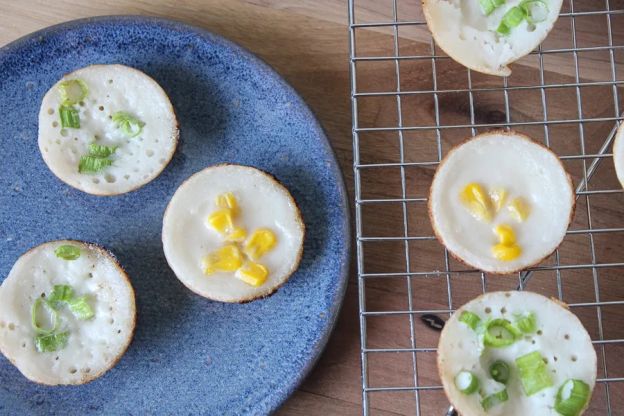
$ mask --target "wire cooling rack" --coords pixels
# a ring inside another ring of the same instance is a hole
[[[478,294],[492,290],[525,288],[564,300],[589,330],[598,355],[598,381],[587,415],[624,415],[624,267],[624,194],[616,178],[610,152],[615,131],[621,120],[624,50],[624,0],[565,0],[560,18],[551,34],[538,49],[512,66],[513,74],[504,79],[469,71],[447,57],[429,36],[419,2],[414,0],[349,0],[350,54],[358,281],[359,289],[363,414],[391,414],[444,415],[448,407],[435,366],[437,338],[434,317],[448,318],[454,310]],[[492,128],[510,128],[528,134],[557,152],[578,187],[576,215],[561,247],[547,261],[515,276],[492,277],[461,265],[435,240],[426,213],[427,192],[437,164],[453,145],[468,137]]]

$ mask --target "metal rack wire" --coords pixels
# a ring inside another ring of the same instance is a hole
[[[512,77],[501,79],[454,67],[451,86],[444,75],[454,63],[435,45],[420,14],[405,20],[400,14],[402,0],[387,0],[387,10],[374,14],[367,8],[360,19],[359,0],[349,0],[350,54],[357,257],[360,316],[363,415],[373,414],[377,408],[370,398],[374,394],[380,403],[397,403],[396,412],[420,415],[445,414],[447,406],[435,368],[437,333],[421,323],[422,316],[432,314],[445,318],[470,297],[465,294],[504,288],[529,289],[552,295],[568,303],[590,331],[599,357],[598,383],[588,414],[624,415],[624,365],[620,365],[624,344],[624,324],[613,323],[624,315],[624,292],[619,291],[618,277],[624,265],[612,251],[624,245],[624,224],[617,225],[617,209],[622,215],[623,190],[614,178],[610,149],[615,132],[622,118],[621,88],[624,83],[617,66],[624,58],[624,37],[614,27],[624,21],[624,5],[612,0],[566,0],[555,31],[570,36],[569,45],[553,34],[557,44],[550,48],[547,41],[523,61],[528,69],[515,67]],[[576,254],[567,262],[559,249],[548,261],[509,279],[492,278],[454,262],[446,250],[441,251],[443,258],[438,267],[423,259],[411,245],[421,243],[438,244],[429,228],[414,223],[429,221],[421,207],[426,205],[426,191],[414,196],[412,183],[414,171],[432,172],[454,142],[454,136],[472,135],[493,127],[527,130],[542,136],[544,144],[556,151],[572,173],[577,185],[577,214],[562,247],[569,241]],[[371,380],[371,357],[394,356],[409,356],[399,367],[411,375],[397,383],[387,379]],[[371,325],[374,318],[406,318],[405,337],[407,344],[371,342],[381,325]],[[392,296],[406,298],[401,306],[377,310],[367,291],[372,282],[402,282]],[[400,252],[401,267],[385,267],[384,259],[369,268],[367,245],[390,243]],[[367,207],[380,206],[396,208],[398,221],[392,224],[390,235],[371,235],[367,229],[380,230],[389,224],[375,225],[381,216],[366,216]],[[377,118],[370,124],[362,115],[363,102],[370,99],[384,99],[383,109],[397,114],[384,124]],[[432,101],[430,119],[406,121],[406,101],[412,98]],[[397,152],[381,161],[375,161],[366,147],[389,138],[395,140]],[[443,292],[444,302],[425,308],[419,306],[423,281]],[[390,38],[390,47],[370,53],[359,42],[364,32],[375,32],[378,38]],[[582,19],[592,19],[596,32],[604,30],[605,36],[586,45],[579,34]],[[494,118],[482,117],[479,101],[485,94],[501,94],[500,109],[490,111]],[[368,189],[370,177],[388,176],[387,169],[399,174],[383,181],[391,189],[372,196]],[[449,122],[445,109],[454,101],[449,97],[463,97],[465,105],[453,109],[468,121]],[[405,64],[419,63],[420,72],[413,84],[406,86]],[[562,90],[570,94],[566,99],[573,104],[573,113],[555,109]],[[361,64],[381,64],[374,77],[360,79]],[[592,111],[598,92],[609,109],[599,114]],[[429,160],[414,160],[412,153],[420,141],[420,150],[433,156]],[[393,81],[390,87],[375,90],[371,85],[385,76]],[[600,54],[602,63],[586,64],[586,54]],[[585,71],[603,65],[592,77],[585,77]],[[516,71],[531,74],[516,83]],[[416,40],[403,47],[403,34]],[[537,109],[528,116],[517,107]],[[424,65],[430,66],[430,77],[422,75]],[[417,47],[417,41],[426,46],[426,50]],[[583,237],[583,244],[573,242]],[[425,402],[425,395],[434,396]],[[423,347],[422,339],[430,343]]]

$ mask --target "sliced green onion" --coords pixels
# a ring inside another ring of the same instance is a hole
[[[503,390],[485,397],[482,399],[481,404],[484,410],[487,411],[493,407],[508,400],[508,394],[506,389]]]
[[[86,84],[83,80],[78,79],[74,79],[61,82],[58,87],[61,97],[61,101],[63,105],[71,105],[76,104],[83,100],[87,96],[88,92],[88,88]]]
[[[55,309],[41,298],[37,298],[33,304],[31,310],[31,323],[34,329],[40,334],[50,334],[56,330],[59,322],[57,313]],[[52,328],[47,329],[40,326],[37,319],[38,311],[41,305],[43,305],[47,309],[50,314],[52,323]]]
[[[471,329],[476,330],[481,320],[477,315],[471,312],[467,311],[463,311],[459,317],[459,321],[464,323],[470,327]]]
[[[64,332],[58,333],[40,334],[35,337],[35,343],[36,349],[40,352],[51,352],[56,351],[65,347],[69,336],[69,330]]]
[[[90,305],[88,304],[86,295],[80,297],[71,299],[68,303],[69,308],[76,317],[81,320],[88,320],[94,316],[94,312]]]
[[[70,261],[78,259],[80,256],[80,250],[78,247],[71,245],[60,245],[55,251],[55,255],[59,258]]]
[[[555,400],[555,410],[560,414],[564,416],[578,416],[585,407],[590,395],[590,389],[589,385],[580,380],[572,379],[568,379],[558,390]]]
[[[506,0],[479,0],[481,8],[483,12],[486,16],[490,15],[495,9],[504,4]]]
[[[537,329],[537,322],[536,315],[532,312],[528,314],[516,316],[516,325],[519,330],[527,334],[535,332]]]
[[[488,322],[485,327],[483,344],[488,347],[501,348],[511,345],[521,336],[521,332],[511,324],[511,322],[505,319],[495,319]]]
[[[68,285],[54,285],[53,291],[48,298],[47,303],[54,309],[59,309],[63,303],[68,303],[74,296],[74,292],[72,287]]]
[[[140,134],[142,130],[145,123],[126,112],[120,111],[113,114],[112,117],[113,122],[123,131],[126,136],[130,137],[134,137]]]
[[[480,4],[483,14],[487,16],[491,14],[495,9],[495,7],[492,0],[480,0]]]
[[[526,13],[524,9],[517,6],[511,8],[505,13],[499,26],[497,29],[497,32],[503,35],[508,35],[512,29],[518,26],[526,17]]]
[[[458,373],[455,378],[455,384],[458,390],[464,394],[469,395],[474,393],[478,390],[479,386],[479,380],[472,372],[463,370]]]
[[[490,366],[489,371],[491,377],[496,381],[503,384],[507,384],[509,380],[510,376],[511,370],[508,364],[501,360],[497,360]]]
[[[78,110],[70,106],[61,105],[59,109],[59,114],[62,128],[80,128],[80,120]]]
[[[89,145],[89,155],[98,158],[104,158],[108,157],[113,154],[116,150],[118,146],[110,146],[100,145],[93,143]]]
[[[541,354],[537,351],[535,351],[517,358],[515,361],[523,388],[526,395],[530,396],[540,391],[553,385],[552,377]]]
[[[112,161],[107,158],[101,158],[90,156],[82,156],[80,160],[78,169],[79,173],[96,173],[112,165]]]
[[[546,20],[548,16],[549,10],[548,6],[546,2],[542,0],[523,0],[518,6],[523,9],[525,13],[527,21],[532,24],[536,24],[542,22]]]

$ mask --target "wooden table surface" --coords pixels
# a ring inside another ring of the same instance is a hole
[[[348,53],[348,22],[346,0],[101,0],[93,3],[80,0],[0,0],[0,46],[46,26],[81,17],[117,14],[137,14],[174,18],[212,31],[237,42],[268,62],[298,90],[319,118],[327,132],[342,168],[352,197],[353,188],[351,117]],[[286,415],[361,415],[360,352],[357,285],[353,270],[338,325],[316,369],[277,414]],[[414,385],[412,354],[383,354],[369,362],[370,384],[402,386]],[[409,348],[409,325],[404,316],[368,320],[369,348]],[[381,279],[367,283],[366,299],[370,310],[405,310],[405,279]],[[391,206],[383,206],[376,211],[363,211],[366,236],[399,236],[403,233],[402,212]],[[404,248],[403,244],[365,248],[365,267],[368,272],[405,271]],[[433,278],[412,281],[414,308],[448,309],[446,281]],[[591,206],[595,226],[613,228],[624,227],[622,193],[607,197],[595,196]],[[358,84],[376,92],[396,88],[392,61],[358,65]],[[571,269],[558,277],[566,281],[564,299],[569,302],[595,302],[596,296],[591,271]],[[399,392],[393,395],[370,395],[371,415],[411,415],[417,412],[413,393]],[[382,134],[373,138],[362,137],[361,163],[397,162],[397,137]],[[362,124],[374,127],[397,125],[395,103],[380,99],[361,103],[359,113]],[[612,79],[609,53],[602,50],[581,55],[577,60],[582,80],[601,81]],[[382,28],[358,33],[359,54],[392,55],[392,28]],[[596,87],[583,96],[585,117],[613,117],[613,89]],[[520,90],[511,94],[513,119],[543,120],[540,96]],[[366,197],[400,198],[397,182],[388,179],[394,172],[382,171],[362,178]],[[545,64],[545,77],[552,83],[574,81],[576,66],[570,54],[551,54]],[[551,118],[577,118],[577,92],[555,89],[547,94]],[[410,56],[430,51],[430,37],[425,27],[401,27],[399,50]],[[413,252],[411,270],[441,270],[441,247],[434,240],[420,246],[409,246]],[[593,241],[597,263],[622,262],[623,233],[603,238],[597,233]],[[407,63],[402,68],[404,89],[431,89],[431,61]],[[478,123],[504,122],[504,109],[500,96],[483,95],[475,98],[475,118]],[[388,21],[392,15],[392,0],[358,0],[356,14],[359,22]],[[561,154],[578,154],[578,124],[551,127],[551,144]],[[412,125],[433,124],[436,116],[433,103],[415,98],[405,103],[404,123]],[[561,251],[561,264],[590,262],[587,233],[566,239]],[[599,274],[601,300],[617,301],[624,298],[624,289],[617,269],[606,269]],[[445,123],[464,123],[470,106],[465,97],[439,96]],[[577,23],[578,45],[599,45],[604,42],[605,18],[590,20]],[[451,277],[455,307],[479,293],[481,287],[479,275]],[[606,339],[624,339],[624,307],[616,307],[604,312]],[[613,121],[587,124],[583,130],[587,143],[586,153],[594,152],[613,126]],[[405,177],[415,197],[425,195],[434,168],[411,168]],[[449,88],[460,78],[465,89],[465,69],[447,60],[438,69],[438,86]],[[514,67],[511,85],[536,82],[538,60],[527,58]],[[448,404],[441,391],[434,391],[421,396],[421,415],[440,415]],[[419,384],[439,385],[432,359],[419,356]],[[425,212],[416,208],[409,212],[411,232],[424,235],[431,232]],[[420,0],[401,0],[398,12],[401,20],[421,19]],[[624,348],[617,344],[610,352],[609,377],[624,377],[624,364],[618,364]],[[595,181],[597,189],[618,188],[610,161]],[[550,48],[570,48],[570,30],[565,28],[555,31],[548,40]],[[406,148],[407,158],[425,157],[436,150],[423,139]],[[554,272],[544,272],[531,289],[555,295]],[[470,133],[470,129],[446,130],[441,139],[444,150]],[[624,383],[614,383],[610,391],[613,409],[624,409]],[[419,346],[435,346],[438,334],[417,325]],[[588,209],[580,202],[572,228],[588,229]],[[594,309],[578,312],[594,337],[598,337]],[[589,414],[605,415],[604,387],[600,387]],[[614,43],[624,40],[624,20],[614,18]],[[474,75],[473,82],[500,87],[500,78]],[[604,8],[605,0],[583,0],[575,2],[590,10]],[[513,277],[494,281],[489,288],[512,288],[517,281]],[[578,160],[565,163],[578,183],[582,173]],[[536,126],[527,130],[542,139],[544,127]],[[624,0],[610,0],[611,8],[624,8]],[[624,60],[618,49],[613,58],[617,64]],[[614,74],[620,81],[624,76],[620,72]],[[607,377],[601,369],[598,377]]]

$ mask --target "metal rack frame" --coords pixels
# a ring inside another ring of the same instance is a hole
[[[592,273],[595,301],[569,304],[571,308],[584,307],[595,308],[598,338],[593,340],[597,350],[603,352],[598,364],[604,376],[597,381],[605,385],[607,415],[614,414],[610,392],[610,384],[624,381],[624,377],[610,377],[604,347],[610,344],[624,344],[624,339],[605,339],[602,313],[605,306],[624,306],[624,301],[601,301],[599,275],[601,269],[624,267],[624,262],[601,263],[597,261],[594,238],[596,234],[624,232],[624,228],[597,228],[592,214],[591,197],[595,195],[623,193],[622,189],[591,189],[590,182],[601,161],[612,156],[609,152],[616,130],[622,118],[618,87],[624,85],[624,80],[617,80],[615,52],[624,49],[624,39],[618,39],[621,44],[614,44],[611,17],[624,14],[624,10],[611,9],[611,0],[604,0],[604,10],[575,11],[575,0],[567,0],[569,11],[560,14],[571,21],[572,48],[547,49],[541,46],[530,55],[536,55],[539,63],[539,83],[526,86],[511,86],[505,77],[501,87],[474,88],[472,72],[467,69],[467,88],[439,89],[436,68],[440,61],[449,58],[438,50],[432,39],[430,43],[430,53],[418,55],[401,55],[399,45],[399,28],[406,26],[426,26],[426,21],[400,21],[398,14],[400,0],[389,0],[392,4],[392,20],[386,21],[357,23],[356,16],[358,0],[348,0],[353,142],[357,260],[361,345],[362,393],[363,415],[369,415],[369,393],[413,392],[417,416],[421,414],[420,394],[428,390],[442,390],[442,385],[423,385],[419,379],[417,354],[435,352],[436,348],[421,348],[416,346],[414,321],[423,314],[437,314],[447,318],[458,305],[454,304],[451,287],[451,275],[477,272],[473,270],[451,270],[448,250],[444,252],[445,270],[429,271],[412,271],[409,245],[410,241],[435,240],[434,235],[410,235],[408,220],[409,204],[426,203],[426,198],[409,198],[406,177],[406,167],[434,167],[443,157],[441,134],[446,129],[469,128],[474,136],[478,128],[502,127],[543,126],[545,146],[550,146],[549,129],[558,124],[577,124],[580,153],[560,156],[562,160],[574,160],[582,162],[582,176],[576,190],[578,198],[584,196],[584,208],[587,212],[587,228],[568,231],[568,235],[586,234],[589,239],[591,263],[563,265],[559,263],[559,250],[555,254],[555,265],[540,265],[518,274],[517,287],[522,290],[535,271],[555,271],[558,298],[563,299],[562,270],[585,269]],[[382,386],[369,384],[368,357],[370,353],[411,353],[413,386]],[[400,315],[409,317],[410,348],[368,348],[367,319],[372,316]],[[367,309],[365,289],[367,278],[405,278],[407,310],[379,311]],[[364,236],[362,208],[366,204],[393,203],[402,206],[403,228],[399,237]],[[405,252],[405,272],[370,273],[365,270],[363,243],[371,241],[403,241]],[[361,133],[394,132],[398,136],[399,160],[388,163],[360,163]],[[400,169],[401,198],[363,198],[362,170],[389,167]],[[398,117],[396,125],[387,127],[362,127],[359,122],[358,101],[364,97],[395,97]],[[384,61],[394,65],[396,89],[382,92],[363,92],[358,89],[358,62]],[[418,310],[413,307],[413,278],[432,277],[446,280],[449,307],[438,310]],[[405,156],[405,132],[435,130],[437,146],[437,162],[408,162]],[[509,92],[517,90],[531,90],[541,93],[543,120],[511,121]],[[390,56],[361,56],[357,54],[356,41],[358,31],[380,29],[392,32],[394,53]],[[584,117],[581,88],[590,86],[611,86],[613,95],[613,112],[611,117]],[[433,97],[435,125],[405,125],[402,114],[402,100],[408,95],[425,95]],[[405,91],[401,89],[401,61],[408,60],[431,61],[433,89]],[[501,92],[504,96],[505,122],[491,124],[477,123],[475,117],[474,95],[480,92]],[[605,45],[581,47],[577,44],[576,18],[581,16],[604,16],[607,24],[608,38]],[[441,110],[438,96],[443,93],[467,93],[469,97],[469,109],[470,123],[447,125],[441,122]],[[558,88],[575,88],[578,117],[570,119],[550,119],[545,91]],[[575,73],[573,83],[545,84],[544,56],[558,53],[572,53]],[[609,53],[610,79],[588,82],[582,80],[579,68],[579,52],[604,51]],[[613,128],[598,151],[593,154],[586,154],[586,124],[595,122],[613,122]],[[488,291],[488,276],[481,272],[481,291]]]

